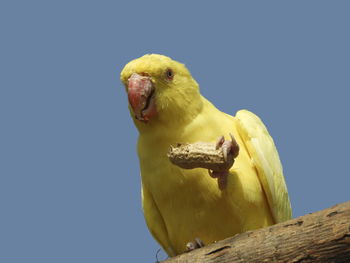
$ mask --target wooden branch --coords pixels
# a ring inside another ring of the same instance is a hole
[[[215,145],[214,143],[196,142],[198,143],[186,144],[177,144],[175,147],[171,146],[168,153],[169,160],[174,164],[180,167],[185,169],[202,168],[209,169],[215,171],[225,171],[229,169],[234,163],[234,159],[232,155],[229,155],[227,160],[225,161],[223,154],[222,149],[216,149]]]
[[[345,202],[324,210],[297,218],[278,224],[269,227],[240,234],[182,255],[163,261],[165,263],[204,262],[208,263],[243,262],[288,262],[292,263],[311,262],[350,262],[350,202]]]

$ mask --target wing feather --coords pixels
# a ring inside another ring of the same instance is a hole
[[[290,219],[292,216],[291,206],[281,164],[280,159],[273,140],[269,134],[265,126],[258,116],[246,110],[241,110],[236,113],[236,118],[238,121],[238,130],[249,153],[251,160],[257,171],[259,179],[265,192],[272,214],[276,223]]]

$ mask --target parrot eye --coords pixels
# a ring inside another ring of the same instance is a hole
[[[173,69],[168,68],[170,69],[167,69],[166,74],[166,76],[168,80],[172,80],[174,76],[174,74],[172,70]]]

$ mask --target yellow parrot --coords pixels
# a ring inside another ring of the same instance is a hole
[[[196,240],[195,246],[215,242],[242,232],[267,226],[290,219],[292,215],[290,202],[279,156],[272,139],[262,121],[254,114],[246,110],[239,110],[234,117],[222,112],[200,94],[199,86],[184,65],[166,56],[155,54],[147,54],[128,63],[121,72],[121,81],[125,86],[128,97],[130,113],[139,132],[137,148],[140,164],[142,187],[141,191],[143,212],[149,230],[170,257],[185,252],[189,242]],[[228,152],[234,151],[237,156],[233,166],[225,173],[213,171],[208,175],[208,170],[201,168],[186,170],[173,165],[167,157],[169,147],[178,143],[215,142],[223,135],[229,140],[219,140],[218,145]],[[230,133],[234,139],[230,141]]]

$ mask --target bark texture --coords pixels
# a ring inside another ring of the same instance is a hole
[[[291,263],[320,262],[350,262],[350,202],[345,202],[324,210],[297,218],[265,228],[244,233],[226,239],[182,255],[163,261],[165,263],[204,262],[210,263],[241,262],[287,262]]]

